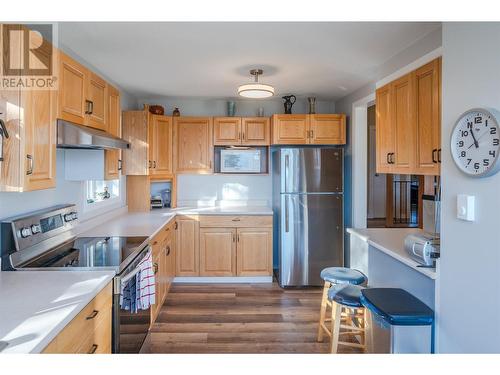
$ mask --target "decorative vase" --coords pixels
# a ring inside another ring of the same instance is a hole
[[[264,109],[263,107],[259,107],[258,110],[258,117],[264,117]]]
[[[316,98],[314,97],[309,97],[307,98],[309,105],[309,114],[314,114],[316,113],[315,106],[316,102]]]
[[[228,101],[227,104],[227,112],[229,117],[231,117],[235,116],[235,102],[233,101]]]
[[[172,116],[177,117],[181,116],[180,115],[180,110],[176,107],[175,107],[172,113]]]
[[[284,106],[285,114],[291,114],[292,112],[292,107],[296,100],[296,96],[294,95],[289,95],[281,97],[284,99]]]

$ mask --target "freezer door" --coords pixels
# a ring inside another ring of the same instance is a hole
[[[342,192],[343,188],[343,150],[340,148],[287,148],[281,150],[281,193],[329,192]]]
[[[280,219],[280,249],[279,253],[280,261],[279,281],[281,286],[319,286],[323,284],[319,274],[323,268],[334,266],[343,266],[343,203],[341,194],[281,194],[281,200],[282,214]]]

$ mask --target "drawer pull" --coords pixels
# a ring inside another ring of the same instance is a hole
[[[231,220],[234,222],[238,222],[242,220],[239,218],[235,218]]]
[[[94,319],[98,314],[100,312],[96,310],[93,310],[93,311],[87,318],[86,316],[86,320],[90,320]]]
[[[154,274],[156,275],[158,272],[158,263],[154,263],[153,266]]]
[[[171,252],[171,250],[170,246],[167,246],[166,251],[166,256],[169,256]]]
[[[97,344],[93,344],[89,352],[87,353],[90,354],[94,354],[97,350],[98,346]]]

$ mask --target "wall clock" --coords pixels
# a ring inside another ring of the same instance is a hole
[[[476,108],[463,113],[459,118],[456,123],[451,136],[451,151],[453,159],[456,164],[461,171],[471,177],[485,177],[497,173],[500,169],[499,155],[500,151],[500,112],[490,109]]]

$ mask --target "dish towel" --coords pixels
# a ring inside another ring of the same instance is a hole
[[[136,304],[138,309],[147,310],[150,306],[155,304],[155,276],[153,268],[152,252],[150,250],[147,255],[143,259],[139,265],[140,269],[139,273],[136,276],[137,280],[136,285],[137,290],[136,293]]]
[[[121,308],[135,314],[140,310],[147,310],[151,305],[155,304],[155,278],[152,259],[152,252],[150,250],[137,266],[138,270],[134,277],[121,284],[120,303]]]

